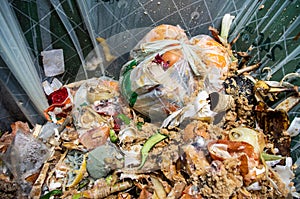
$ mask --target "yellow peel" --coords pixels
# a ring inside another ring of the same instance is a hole
[[[155,192],[157,197],[160,199],[165,199],[167,195],[166,191],[165,191],[163,186],[161,182],[156,178],[155,177],[151,177],[151,181],[153,185],[153,188]]]
[[[87,154],[85,154],[83,158],[83,160],[79,170],[75,170],[74,172],[76,173],[76,176],[74,180],[71,184],[66,187],[70,188],[74,188],[83,178],[86,172],[86,160]]]
[[[104,54],[107,62],[109,62],[115,60],[116,58],[115,56],[111,54],[109,47],[105,39],[100,37],[96,38],[96,40],[102,45]]]

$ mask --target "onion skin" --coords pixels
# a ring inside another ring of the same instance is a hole
[[[198,46],[200,50],[197,52],[207,67],[216,67],[222,69],[227,69],[231,63],[231,60],[230,55],[225,47],[216,41],[212,38],[206,35],[201,35],[200,37],[196,37],[191,40],[191,43],[196,46]]]
[[[167,63],[168,67],[171,67],[178,61],[182,58],[182,52],[179,50],[172,50],[165,52],[162,56],[162,58],[165,64],[166,63]]]
[[[221,156],[220,154],[214,153],[216,152],[212,149],[218,145],[222,145],[226,146],[226,151],[223,152],[228,152],[231,156],[231,158],[234,158],[243,155],[241,154],[246,154],[249,158],[253,158],[257,161],[259,157],[257,153],[255,153],[254,148],[252,145],[246,142],[242,141],[238,141],[220,140],[217,140],[209,142],[207,146],[211,157],[215,160],[220,160],[222,161],[228,158]],[[220,150],[222,150],[221,147]]]
[[[263,150],[265,146],[264,137],[263,133],[258,132],[250,128],[244,127],[240,127],[230,130],[229,137],[229,139],[232,141],[243,141],[248,143],[252,145],[253,146],[256,153],[260,154]]]

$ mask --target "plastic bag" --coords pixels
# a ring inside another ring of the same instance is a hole
[[[160,118],[164,119],[166,115],[176,110],[184,105],[184,98],[193,92],[193,87],[192,85],[193,81],[191,72],[186,61],[182,60],[177,63],[171,68],[165,71],[164,71],[162,67],[150,61],[141,63],[140,67],[137,67],[133,70],[128,72],[122,77],[121,84],[122,88],[121,89],[123,95],[129,102],[132,107],[144,115],[151,117],[151,119],[156,120]]]
[[[77,129],[83,129],[88,130],[99,127],[105,123],[113,117],[115,117],[120,113],[122,113],[122,107],[125,107],[121,101],[119,97],[119,88],[118,82],[109,78],[104,77],[100,78],[93,78],[85,81],[78,89],[74,97],[74,107],[72,111],[72,115],[74,120],[74,123]]]
[[[183,107],[192,95],[196,97],[198,90],[207,90],[209,93],[222,90],[222,76],[227,70],[230,60],[230,56],[222,45],[218,43],[208,36],[201,36],[195,37],[189,40],[182,30],[178,27],[167,25],[161,25],[151,30],[138,44],[131,52],[131,55],[134,60],[129,62],[122,67],[120,78],[120,84],[121,92],[131,107],[144,115],[149,117],[152,121],[161,121],[167,116]],[[203,88],[198,88],[202,81],[206,83]],[[219,64],[219,60],[223,61]]]
[[[206,67],[206,82],[205,86],[207,91],[213,92],[214,91],[218,92],[223,90],[223,84],[224,76],[227,72],[231,64],[234,64],[231,59],[232,55],[231,56],[231,51],[227,49],[222,45],[209,36],[207,35],[199,35],[191,38],[190,42],[194,45],[200,48],[193,48],[193,49],[201,60],[203,61]]]

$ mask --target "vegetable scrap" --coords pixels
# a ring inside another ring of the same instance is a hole
[[[293,184],[293,164],[290,156],[291,138],[299,133],[299,117],[291,122],[287,112],[300,102],[298,88],[286,81],[277,82],[268,80],[264,81],[251,76],[251,70],[255,70],[257,66],[245,69],[246,58],[241,69],[238,63],[237,54],[227,41],[229,29],[233,16],[225,15],[221,35],[211,27],[213,37],[201,34],[189,39],[180,26],[160,25],[149,31],[130,53],[132,58],[121,68],[119,81],[106,77],[94,78],[62,86],[51,93],[47,94],[50,106],[44,113],[48,121],[43,127],[37,125],[32,129],[19,122],[13,125],[13,132],[1,135],[1,182],[15,181],[19,185],[13,189],[18,196],[34,198],[140,198],[277,198],[300,197]],[[113,60],[103,38],[96,38],[106,50],[106,59]],[[282,92],[287,96],[283,102],[279,103]]]
[[[143,167],[144,165],[149,152],[153,146],[160,142],[161,141],[167,138],[168,137],[159,133],[155,133],[157,134],[152,135],[145,143],[141,150],[141,155],[142,155],[141,159],[141,163],[139,167],[137,168],[139,169]]]

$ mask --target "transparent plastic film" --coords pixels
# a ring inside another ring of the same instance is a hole
[[[135,110],[153,119],[160,115],[162,118],[186,105],[187,98],[192,95],[195,90],[196,84],[202,81],[206,81],[202,90],[207,90],[208,93],[218,91],[222,91],[223,87],[222,82],[225,74],[232,63],[230,55],[226,48],[207,35],[201,35],[193,37],[189,40],[187,36],[182,33],[182,28],[168,25],[161,25],[151,30],[137,45],[131,52],[132,57],[136,63],[129,67],[130,64],[125,64],[121,72],[121,91],[127,100]]]

